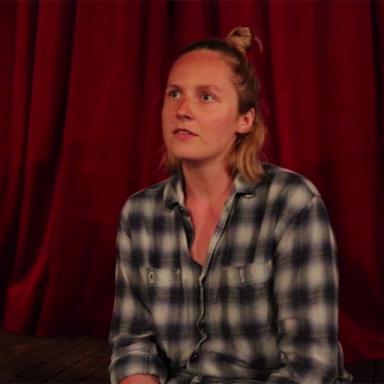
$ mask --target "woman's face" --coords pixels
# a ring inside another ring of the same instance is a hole
[[[232,77],[231,69],[217,52],[206,50],[198,50],[183,55],[175,62],[170,72],[166,89],[162,115],[162,122],[164,142],[169,152],[184,163],[205,164],[215,162],[225,164],[228,155],[231,151],[237,133],[244,133],[250,130],[253,119],[253,114],[249,113],[239,117],[238,110],[238,97]]]

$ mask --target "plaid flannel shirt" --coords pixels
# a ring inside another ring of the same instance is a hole
[[[210,244],[205,264],[201,267],[189,256],[194,234],[191,219],[184,205],[183,180],[179,174],[131,196],[123,208],[117,240],[118,252],[116,275],[116,296],[110,336],[112,351],[110,370],[112,383],[117,383],[126,376],[140,373],[159,376],[161,383],[306,383],[310,384],[347,382],[351,379],[343,369],[340,346],[338,342],[338,281],[335,243],[325,207],[316,188],[303,176],[270,164],[264,164],[265,175],[259,183],[249,184],[238,175],[234,181],[234,191],[226,203]]]

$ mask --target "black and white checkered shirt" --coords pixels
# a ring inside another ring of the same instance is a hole
[[[264,164],[265,176],[256,184],[249,184],[239,176],[235,177],[233,193],[227,201],[210,244],[205,264],[202,268],[189,256],[194,234],[190,216],[184,205],[183,180],[179,174],[130,197],[123,209],[117,241],[118,253],[116,276],[116,296],[110,338],[113,350],[110,368],[112,384],[127,376],[140,373],[159,376],[161,383],[335,383],[350,380],[342,367],[338,336],[337,272],[335,243],[325,207],[315,187],[303,176],[270,164]]]

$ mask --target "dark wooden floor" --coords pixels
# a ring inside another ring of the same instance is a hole
[[[106,384],[110,382],[107,369],[110,357],[110,351],[107,341],[88,337],[70,337],[42,338],[31,336],[6,333],[0,329],[0,384],[11,383],[51,383],[71,383]],[[347,370],[354,375],[354,383],[365,384],[384,384],[384,361],[368,361],[347,366]]]
[[[110,383],[107,369],[110,357],[110,351],[106,340],[97,339],[89,337],[72,337],[42,338],[30,336],[10,334],[0,330],[0,383],[90,383],[99,384]]]
[[[362,361],[354,364],[350,364],[346,366],[348,372],[352,374],[354,378],[353,383],[360,384],[384,384],[384,360],[374,360],[370,361]]]

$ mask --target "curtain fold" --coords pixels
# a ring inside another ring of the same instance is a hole
[[[165,177],[160,167],[162,148],[160,117],[163,90],[168,70],[179,49],[191,41],[208,36],[222,36],[238,24],[251,26],[263,42],[263,54],[255,48],[250,54],[262,86],[262,107],[269,130],[266,156],[269,160],[302,173],[314,181],[326,201],[338,241],[340,265],[340,334],[348,362],[384,358],[384,295],[383,226],[384,206],[382,201],[384,168],[383,104],[384,68],[384,7],[383,2],[347,2],[171,1],[61,1],[0,2],[0,274],[0,312],[4,329],[45,335],[86,333],[104,337],[108,334],[114,291],[115,235],[120,208],[130,194]]]

